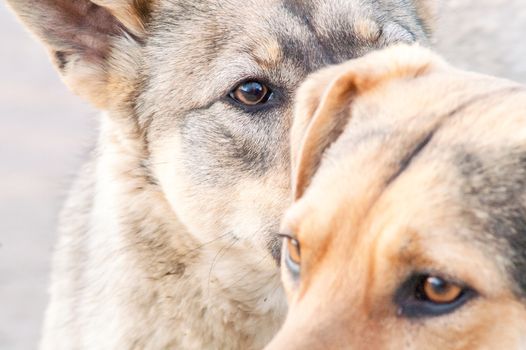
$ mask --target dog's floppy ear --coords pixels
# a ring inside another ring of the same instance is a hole
[[[336,66],[330,67],[314,74],[301,86],[297,94],[294,115],[294,120],[291,132],[292,185],[294,201],[301,198],[320,165],[324,152],[342,133],[352,116],[353,103],[360,95],[372,90],[381,84],[397,78],[409,79],[418,77],[429,72],[431,68],[436,69],[446,65],[441,59],[433,54],[429,50],[418,46],[399,45],[382,51],[372,53],[364,57]]]
[[[145,34],[144,24],[148,17],[152,0],[8,0],[8,3],[28,28],[47,45],[52,59],[70,88],[96,105],[101,108],[108,108],[115,98],[109,90],[111,84],[118,85],[118,74],[125,76],[131,72],[124,72],[127,68],[115,67],[115,56],[129,55],[119,60],[122,62],[128,59]]]
[[[340,66],[324,70],[310,77],[308,81],[302,85],[298,92],[294,117],[294,121],[291,133],[291,160],[292,158],[294,200],[299,199],[319,166],[324,150],[340,136],[350,116],[350,103],[352,98],[357,92],[353,79],[346,79],[342,76],[335,78],[335,74],[342,73]]]

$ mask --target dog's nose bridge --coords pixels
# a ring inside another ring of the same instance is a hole
[[[355,316],[353,312],[348,312],[348,308],[342,308],[339,303],[333,303],[334,307],[319,308],[306,313],[301,310],[291,310],[292,316],[290,315],[281,331],[270,345],[265,349],[270,350],[286,349],[291,350],[309,349],[314,350],[352,350],[365,348],[360,344],[367,344],[369,338],[372,343],[376,340],[369,336],[373,333],[367,330],[367,320],[360,316]],[[297,315],[293,314],[298,311]]]

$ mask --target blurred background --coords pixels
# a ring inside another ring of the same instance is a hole
[[[0,349],[34,349],[38,341],[43,314],[46,305],[51,253],[55,240],[55,230],[57,214],[76,171],[87,154],[95,139],[97,112],[65,89],[46,57],[44,49],[29,36],[6,8],[4,2],[0,2],[0,124]],[[506,77],[526,83],[526,0],[444,0],[445,4],[437,26],[436,48],[459,67]]]

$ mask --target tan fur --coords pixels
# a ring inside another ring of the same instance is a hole
[[[296,166],[294,173],[297,199],[284,218],[282,232],[296,237],[301,247],[301,270],[298,278],[287,268],[285,247],[282,260],[282,277],[289,300],[289,312],[284,327],[267,349],[525,349],[526,309],[524,298],[521,242],[526,239],[518,221],[502,221],[499,226],[487,225],[494,220],[502,220],[519,209],[508,205],[526,206],[526,197],[522,183],[526,163],[519,161],[526,150],[525,111],[526,89],[514,83],[456,70],[446,65],[439,57],[418,46],[398,46],[316,73],[300,90],[292,134],[292,152]],[[412,317],[405,314],[396,296],[407,277],[419,272],[429,272],[464,283],[476,291],[476,296],[451,312],[437,316]],[[340,127],[345,120],[345,128],[336,133],[332,129]],[[472,168],[474,160],[485,166]],[[505,192],[513,196],[503,200]]]
[[[279,44],[276,40],[272,38],[268,38],[258,45],[255,49],[254,55],[256,61],[263,67],[272,68],[279,64],[279,62],[282,57],[282,52]]]

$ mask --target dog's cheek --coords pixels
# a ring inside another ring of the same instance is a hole
[[[277,110],[257,116],[249,115],[236,108],[217,102],[205,110],[195,110],[181,117],[171,132],[164,134],[160,140],[156,140],[152,163],[157,167],[157,175],[161,182],[164,190],[180,220],[195,234],[199,234],[204,242],[216,239],[220,235],[225,235],[227,239],[238,240],[269,252],[275,251],[275,241],[271,236],[277,233],[282,212],[288,204],[289,184],[289,151],[288,146],[287,121],[282,112]]]
[[[250,178],[242,180],[236,185],[236,191],[237,195],[231,204],[232,209],[227,218],[231,230],[239,237],[244,240],[253,242],[258,246],[264,246],[269,249],[269,253],[274,253],[275,247],[268,246],[270,243],[275,244],[273,237],[277,237],[279,226],[281,216],[289,203],[288,188],[285,184],[279,187],[279,183],[286,179],[286,175],[279,172],[272,172],[262,179],[256,179]]]
[[[281,273],[281,281],[285,291],[289,305],[291,303],[297,290],[298,285],[298,281],[295,281],[291,275],[291,274],[286,265],[283,261],[283,253],[282,251]]]
[[[254,177],[242,172],[232,172],[232,170],[220,165],[220,159],[196,159],[194,154],[188,153],[182,143],[186,141],[179,136],[166,137],[152,145],[151,162],[154,174],[159,181],[166,197],[178,218],[202,243],[213,241],[224,235],[225,240],[233,239],[245,242],[255,247],[271,251],[270,243],[278,230],[281,215],[289,203],[289,186],[287,169],[267,171],[262,177]],[[200,166],[199,162],[208,162]],[[229,181],[233,176],[235,181]]]
[[[205,189],[203,185],[195,183],[189,175],[188,170],[185,166],[184,157],[181,144],[181,138],[176,136],[164,137],[151,145],[151,157],[152,171],[159,182],[163,192],[179,221],[183,223],[195,237],[203,243],[214,239],[212,232],[224,232],[226,228],[221,217],[227,214],[228,209],[225,205],[224,200],[225,196],[214,196],[210,188]],[[236,194],[230,192],[229,197]]]

